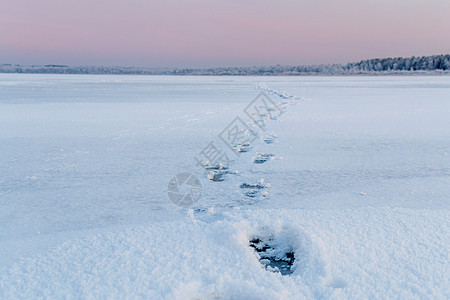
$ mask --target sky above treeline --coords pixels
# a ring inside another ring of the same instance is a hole
[[[450,16],[450,0],[230,0],[219,1],[207,0],[0,0],[0,63],[36,64],[99,65],[111,65],[157,67],[185,67],[240,66],[286,64],[293,65],[328,63],[340,63],[378,57],[417,56],[450,53]]]

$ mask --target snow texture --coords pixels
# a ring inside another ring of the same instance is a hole
[[[20,75],[0,75],[0,299],[65,298],[237,299],[366,299],[370,298],[445,299],[450,295],[449,268],[450,120],[450,82],[448,77],[211,77]],[[247,121],[243,109],[263,90],[284,110],[282,115],[267,121],[263,131],[255,124],[258,136],[247,151],[234,155],[221,181],[208,180],[209,172],[196,165],[194,158],[212,141],[227,149],[216,136],[237,116]],[[167,184],[177,173],[195,173],[203,186],[202,196],[190,209],[177,207],[167,196]],[[270,265],[270,257],[284,258],[290,252],[294,257],[292,269],[284,275]],[[250,245],[256,238],[271,245],[266,259]],[[271,157],[262,163],[254,163],[255,158]],[[258,191],[252,197],[245,194],[250,190]]]

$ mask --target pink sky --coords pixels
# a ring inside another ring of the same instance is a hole
[[[116,65],[186,67],[329,63],[355,61],[366,58],[423,55],[450,53],[450,0],[440,0],[258,0],[155,0],[0,0],[0,63],[92,65]]]

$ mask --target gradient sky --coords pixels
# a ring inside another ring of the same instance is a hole
[[[187,67],[292,64],[338,63],[378,57],[425,55],[450,53],[450,0],[238,0],[215,1],[211,0],[0,0],[0,63],[38,64],[99,65],[119,65],[161,67]]]

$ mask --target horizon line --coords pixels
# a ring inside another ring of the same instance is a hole
[[[310,66],[344,66],[355,63],[360,63],[360,62],[376,60],[393,59],[406,59],[419,58],[441,56],[445,56],[450,55],[450,53],[440,53],[442,54],[424,55],[403,56],[385,57],[377,57],[346,62],[347,63],[329,63],[307,64],[276,64],[258,65],[244,66],[240,65],[230,66],[219,66],[221,65],[202,67],[183,67],[179,66],[175,67],[152,67],[129,65],[88,65],[90,64],[82,65],[81,64],[77,65],[73,64],[73,65],[53,63],[39,64],[27,64],[5,63],[0,64],[2,66],[36,67],[51,67],[55,68],[76,67],[107,67],[130,68],[153,69],[166,69],[170,70],[179,69],[191,70],[214,69],[222,68],[224,69],[243,68],[274,67],[279,66],[283,67]]]

